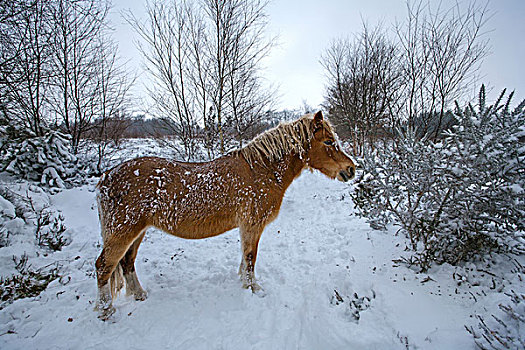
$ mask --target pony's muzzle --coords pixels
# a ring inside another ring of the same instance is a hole
[[[351,179],[354,178],[355,174],[355,169],[352,165],[345,170],[340,171],[339,175],[344,182],[346,182]]]

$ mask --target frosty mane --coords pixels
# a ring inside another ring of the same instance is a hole
[[[313,126],[312,128],[313,119],[312,115],[308,114],[292,122],[282,122],[277,126],[264,132],[256,137],[242,149],[238,151],[246,160],[251,166],[256,162],[262,162],[266,159],[271,161],[275,161],[281,159],[286,155],[295,152],[300,155],[304,154],[309,146],[311,138],[313,137]],[[332,131],[330,124],[326,122],[324,124],[331,133]]]

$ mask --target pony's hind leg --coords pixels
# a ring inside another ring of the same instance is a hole
[[[104,240],[104,246],[102,251],[95,264],[97,275],[98,295],[96,308],[100,311],[99,319],[107,320],[115,311],[112,302],[112,295],[115,295],[122,286],[122,277],[118,267],[119,262],[124,256],[133,242],[142,230],[131,230],[126,233],[122,232],[111,232]]]
[[[256,226],[251,226],[249,227],[241,227],[240,231],[241,237],[241,248],[242,256],[239,271],[240,277],[244,288],[251,289],[254,293],[262,289],[257,283],[255,277],[255,264],[257,256],[258,244],[264,227]]]
[[[138,249],[145,235],[145,229],[133,243],[128,250],[120,262],[120,264],[122,267],[124,276],[126,283],[126,294],[134,296],[135,300],[139,300],[144,301],[147,297],[147,293],[141,286],[136,273],[135,266],[135,260],[137,255]]]
[[[99,318],[105,320],[111,316],[115,311],[115,309],[112,304],[112,294],[114,294],[111,283],[109,281],[125,251],[124,249],[120,250],[116,250],[106,243],[105,243],[102,251],[95,263],[97,275],[98,294],[97,299],[96,308],[100,313]]]

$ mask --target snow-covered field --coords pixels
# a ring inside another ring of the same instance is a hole
[[[507,289],[524,290],[521,274],[511,270],[510,263],[501,258],[494,259],[502,267],[489,272],[473,264],[461,267],[437,266],[427,273],[420,273],[392,261],[406,253],[404,238],[395,235],[395,227],[389,232],[375,231],[353,213],[349,192],[352,185],[330,180],[318,173],[305,172],[288,189],[278,218],[266,228],[260,243],[256,274],[265,292],[258,296],[242,288],[237,273],[240,257],[238,230],[210,239],[190,241],[170,236],[155,230],[150,230],[139,250],[136,273],[150,296],[142,303],[121,294],[115,304],[117,312],[109,323],[100,321],[93,310],[96,293],[94,262],[101,248],[101,244],[94,189],[96,179],[81,187],[61,191],[51,196],[51,205],[62,211],[70,243],[60,251],[44,253],[22,240],[13,239],[11,246],[0,248],[0,276],[14,274],[10,256],[26,252],[35,268],[58,261],[61,277],[55,280],[37,297],[17,300],[0,310],[0,349],[402,349],[474,349],[473,337],[465,330],[465,326],[477,326],[476,313],[488,317],[506,297],[501,292]]]

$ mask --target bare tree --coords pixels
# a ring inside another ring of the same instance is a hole
[[[227,60],[231,47],[231,32],[228,30],[233,22],[233,18],[238,0],[203,0],[205,11],[212,24],[208,30],[208,34],[210,38],[207,43],[210,60],[212,63],[212,76],[213,81],[211,93],[211,97],[217,122],[220,144],[220,152],[224,154],[223,110],[225,106],[225,102],[227,91],[226,85],[228,80],[228,64]]]
[[[197,5],[186,3],[185,11],[190,24],[188,38],[189,51],[191,56],[190,63],[191,67],[189,77],[195,93],[194,101],[196,109],[200,115],[199,121],[204,126],[201,134],[207,153],[209,159],[215,158],[215,144],[217,141],[219,133],[211,98],[211,93],[213,82],[212,77],[210,57],[208,50],[208,34],[206,22]]]
[[[193,15],[193,8],[184,2],[174,1],[167,4],[161,1],[153,0],[147,4],[148,23],[142,23],[131,15],[127,17],[144,42],[138,44],[146,63],[146,67],[153,77],[153,84],[149,91],[150,95],[154,101],[161,117],[173,120],[177,124],[167,123],[167,127],[176,127],[174,131],[184,147],[184,154],[189,160],[193,157],[195,150],[195,138],[197,131],[197,126],[201,116],[197,110],[197,106],[205,106],[205,102],[196,103],[195,99],[201,98],[208,99],[200,90],[191,86],[196,80],[190,78],[193,74],[191,59],[196,56],[192,52],[188,35],[198,35],[199,28],[193,28],[192,21],[199,17]],[[197,64],[203,69],[206,69],[200,60]],[[205,79],[204,72],[201,78]],[[207,86],[205,81],[202,86]]]
[[[147,68],[153,77],[153,86],[150,93],[161,115],[175,121],[176,133],[184,148],[184,154],[188,159],[193,157],[198,135],[202,136],[210,158],[215,155],[214,144],[218,139],[220,154],[226,151],[224,128],[227,121],[244,119],[244,126],[260,117],[253,115],[263,110],[269,99],[265,97],[258,72],[259,60],[267,54],[271,44],[264,42],[263,33],[266,23],[264,12],[266,2],[255,0],[250,1],[232,0],[204,0],[197,2],[174,0],[167,4],[156,0],[152,0],[148,5],[148,22],[142,23],[130,14],[127,18],[142,38],[139,48],[144,55]],[[244,127],[239,125],[238,132],[242,132]]]
[[[344,128],[346,132],[345,136],[349,136],[353,139],[353,144],[356,145],[357,139],[354,131],[356,122],[355,115],[351,113],[351,107],[349,103],[349,92],[347,87],[348,53],[350,50],[350,41],[347,39],[334,39],[321,58],[321,63],[325,69],[325,73],[327,77],[328,83],[325,98],[325,106],[337,121],[339,129]]]
[[[16,62],[20,57],[24,41],[20,40],[22,38],[15,36],[18,31],[14,28],[21,26],[22,14],[27,11],[31,4],[24,0],[14,0],[12,1],[4,1],[0,2],[0,110],[1,116],[5,124],[10,118],[10,110],[13,102],[10,92],[10,86],[17,85],[21,77],[15,75],[14,67]]]
[[[72,136],[72,150],[76,154],[81,139],[91,126],[93,119],[99,115],[101,108],[99,97],[103,76],[99,73],[103,66],[104,62],[100,60],[100,50],[102,49],[99,38],[108,31],[106,20],[109,9],[109,3],[105,0],[56,0],[52,13],[54,28],[53,52],[54,74],[53,80],[54,94],[50,96],[55,113],[61,120],[65,129]],[[108,51],[101,55],[113,56],[112,48],[108,47]]]
[[[31,1],[16,1],[12,3],[2,2],[2,15],[6,21],[2,23],[2,56],[0,78],[3,103],[2,109],[7,119],[20,124],[36,136],[42,135],[46,114],[46,95],[49,89],[49,80],[52,73],[50,67],[49,42],[52,36],[52,32],[49,22],[49,2],[40,0]],[[5,104],[9,103],[9,111]]]
[[[271,110],[275,99],[275,94],[260,86],[260,82],[256,78],[242,75],[238,76],[236,81],[236,75],[232,75],[230,84],[232,84],[230,104],[231,112],[230,116],[231,122],[239,148],[243,147],[243,141],[254,137],[257,132],[256,128],[260,125],[263,120],[268,119],[270,110]]]
[[[397,51],[395,46],[386,36],[381,26],[371,30],[364,24],[362,33],[352,41],[348,38],[335,40],[323,56],[322,61],[328,76],[329,84],[326,95],[326,107],[340,128],[344,128],[351,138],[355,153],[361,153],[366,142],[372,146],[380,135],[393,127],[396,122],[397,101],[399,97],[396,92],[401,82]]]
[[[487,53],[488,44],[482,35],[488,14],[487,7],[471,2],[465,9],[458,4],[445,10],[439,5],[435,8],[422,0],[407,4],[408,13],[406,21],[395,25],[395,41],[389,39],[381,27],[371,30],[364,25],[361,34],[352,41],[348,39],[334,40],[321,59],[328,79],[325,105],[339,125],[351,137],[355,152],[360,153],[365,142],[372,146],[380,135],[391,131],[402,124],[412,128],[419,128],[419,135],[426,134],[436,139],[443,130],[446,114],[452,101],[462,97],[475,80],[481,61]]]
[[[404,75],[406,79],[406,103],[404,108],[409,126],[414,127],[416,118],[420,118],[419,126],[426,132],[432,131],[434,139],[438,137],[442,127],[443,118],[447,109],[453,101],[464,95],[468,87],[475,82],[481,61],[488,54],[488,40],[484,39],[483,29],[489,16],[487,5],[481,6],[474,1],[462,8],[459,3],[448,9],[443,9],[441,3],[434,9],[430,4],[421,0],[416,2],[407,4],[408,18],[404,24],[397,24],[395,29],[404,61]]]
[[[126,95],[133,80],[127,80],[122,67],[117,64],[117,49],[110,37],[106,19],[109,8],[108,0],[16,0],[0,3],[1,32],[0,65],[0,82],[1,108],[4,119],[11,125],[20,124],[23,136],[42,136],[52,127],[61,128],[71,135],[71,148],[76,154],[81,139],[94,125],[95,118],[100,121],[95,128],[98,134],[99,170],[108,138],[114,136],[117,123],[126,107]]]
[[[118,46],[106,37],[99,35],[97,48],[98,58],[97,63],[98,87],[97,91],[96,102],[98,109],[97,117],[93,124],[91,134],[94,141],[97,153],[97,172],[102,174],[103,168],[103,162],[107,154],[108,147],[112,142],[117,146],[121,137],[129,125],[129,120],[126,116],[129,105],[129,90],[134,82],[134,78],[128,78],[130,75],[126,72],[125,67],[118,62]]]
[[[263,92],[260,83],[260,79],[256,76],[260,60],[268,54],[274,39],[266,41],[264,37],[264,33],[267,23],[266,15],[264,11],[268,1],[262,0],[203,0],[204,11],[210,23],[208,47],[212,66],[213,89],[211,95],[218,126],[221,154],[225,151],[223,126],[226,120],[232,121],[238,138],[242,138],[243,129],[246,129],[246,122],[252,119],[248,124],[253,125],[254,121],[261,116],[261,112],[269,102],[270,96],[267,91]]]
[[[260,1],[240,2],[236,6],[243,7],[234,12],[229,32],[233,33],[226,57],[227,70],[229,79],[226,81],[227,99],[230,115],[230,121],[234,130],[240,147],[249,130],[259,124],[271,107],[275,98],[275,94],[262,86],[262,80],[259,75],[260,60],[268,54],[273,44],[273,39],[266,40],[264,36],[267,19],[263,9],[268,3]]]
[[[408,125],[411,129],[415,126],[414,121],[416,117],[422,113],[425,107],[424,88],[427,76],[426,69],[430,53],[425,48],[421,39],[424,28],[424,21],[421,14],[423,10],[423,4],[421,1],[415,5],[411,5],[407,2],[407,18],[404,27],[397,23],[395,28],[401,53],[404,58],[402,67],[405,78],[406,86],[405,91],[406,95],[405,97],[406,101],[404,105]]]

